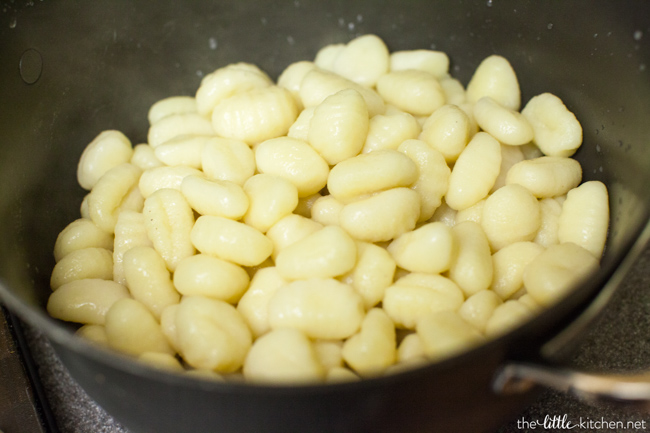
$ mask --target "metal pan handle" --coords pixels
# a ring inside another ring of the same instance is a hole
[[[638,375],[614,375],[592,374],[572,370],[540,365],[513,362],[505,365],[497,372],[493,384],[493,388],[497,393],[508,395],[526,392],[535,386],[540,385],[577,396],[584,401],[593,403],[604,402],[621,403],[628,407],[650,412],[650,372]]]

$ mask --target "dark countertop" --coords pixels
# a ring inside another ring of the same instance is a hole
[[[569,366],[589,371],[611,373],[650,371],[650,245],[641,255],[602,315],[579,344]],[[57,358],[47,340],[37,331],[26,329],[26,335],[52,410],[60,431],[64,433],[128,433],[125,429],[92,401],[70,377]],[[617,407],[607,406],[594,407],[579,402],[575,398],[547,390],[540,397],[537,402],[519,415],[516,419],[500,428],[498,433],[509,433],[527,431],[564,431],[560,429],[522,428],[523,422],[542,421],[547,416],[566,415],[568,420],[575,424],[581,419],[586,422],[622,422],[624,426],[629,421],[645,424],[645,429],[575,428],[569,431],[576,432],[650,431],[650,415]]]

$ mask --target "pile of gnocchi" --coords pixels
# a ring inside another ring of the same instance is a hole
[[[466,88],[449,74],[449,57],[443,52],[428,50],[390,52],[379,36],[363,35],[348,43],[324,46],[312,60],[290,64],[275,82],[254,64],[228,64],[203,78],[195,96],[173,96],[156,102],[149,110],[148,143],[133,145],[123,133],[113,130],[102,131],[85,149],[78,164],[78,183],[89,192],[81,204],[80,218],[66,226],[56,240],[48,312],[54,318],[81,324],[76,334],[158,368],[220,380],[240,380],[253,383],[293,384],[352,380],[386,374],[453,356],[505,333],[561,299],[571,287],[597,268],[605,245],[609,218],[607,188],[599,181],[583,182],[581,165],[571,157],[583,142],[581,124],[556,95],[545,93],[532,97],[522,109],[518,79],[508,60],[495,54],[482,60]]]

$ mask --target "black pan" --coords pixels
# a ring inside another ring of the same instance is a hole
[[[536,394],[535,389],[509,396],[494,392],[494,377],[504,366],[519,362],[541,363],[556,359],[565,339],[550,340],[563,330],[562,337],[572,337],[597,313],[650,235],[650,69],[650,1],[329,1],[136,2],[99,0],[82,2],[48,1],[1,1],[0,14],[0,299],[26,322],[46,332],[70,373],[101,406],[134,432],[356,432],[475,432],[491,430],[519,412]],[[146,140],[146,112],[152,103],[171,94],[194,94],[202,76],[233,61],[255,62],[275,78],[290,62],[313,58],[318,48],[330,43],[345,42],[365,32],[382,36],[391,50],[433,48],[447,52],[452,60],[451,73],[466,84],[480,60],[495,52],[508,58],[518,73],[524,101],[547,90],[560,96],[583,124],[584,144],[576,156],[584,168],[584,180],[601,180],[609,186],[612,225],[601,269],[558,305],[503,337],[459,357],[398,375],[339,385],[296,387],[270,387],[208,382],[154,371],[73,338],[71,327],[48,318],[43,309],[49,293],[49,275],[53,266],[52,247],[58,232],[77,216],[84,192],[76,183],[76,163],[85,145],[102,129],[120,129],[135,143]]]

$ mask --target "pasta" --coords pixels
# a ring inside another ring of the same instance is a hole
[[[134,145],[120,131],[106,130],[90,142],[80,157],[77,173],[79,185],[89,191],[80,207],[81,217],[63,229],[56,240],[48,312],[54,318],[81,324],[76,334],[95,344],[107,346],[155,368],[212,380],[236,380],[280,384],[348,381],[397,372],[461,353],[513,329],[555,303],[597,267],[606,243],[609,220],[607,188],[600,181],[583,182],[581,164],[570,157],[582,143],[582,130],[576,118],[557,96],[545,92],[522,104],[517,75],[508,60],[495,54],[482,61],[466,87],[449,74],[449,58],[444,52],[422,49],[392,52],[378,36],[365,35],[346,43],[324,46],[313,59],[291,63],[275,81],[257,66],[243,62],[224,66],[205,76],[194,96],[170,96],[151,105],[147,142]]]

